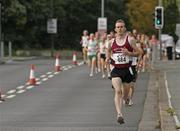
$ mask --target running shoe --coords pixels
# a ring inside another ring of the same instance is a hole
[[[114,86],[112,84],[111,88],[114,89]]]
[[[93,73],[89,73],[91,74],[88,76],[93,77]]]
[[[129,105],[130,99],[128,97],[125,101],[125,104],[128,105]]]
[[[111,76],[109,75],[108,74],[108,79],[111,80]]]
[[[124,124],[125,122],[124,121],[124,117],[123,119],[122,115],[118,114],[117,118],[117,122],[120,124]]]
[[[128,105],[131,106],[133,105],[132,98],[131,100],[130,98],[129,103]]]
[[[103,78],[107,77],[103,74],[102,77]]]

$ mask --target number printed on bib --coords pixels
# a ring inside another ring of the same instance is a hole
[[[113,53],[113,58],[115,62],[115,64],[125,64],[129,63],[129,56],[125,55],[122,53],[115,53],[114,55]]]

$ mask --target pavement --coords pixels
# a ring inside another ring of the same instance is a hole
[[[159,61],[154,63],[155,66],[151,69],[149,70],[150,74],[147,94],[144,106],[144,109],[141,121],[140,120],[138,131],[180,131],[180,129],[176,129],[179,124],[177,126],[177,124],[174,119],[174,115],[170,115],[170,114],[167,110],[171,108],[171,107],[169,104],[170,100],[168,97],[168,95],[166,87],[166,81],[164,75],[164,70],[173,70],[171,69],[175,67],[170,66],[172,65],[172,61],[167,61],[167,59],[164,63],[164,61]],[[162,66],[162,65],[164,65],[167,67],[163,69]],[[180,63],[175,64],[178,66],[179,64]],[[175,60],[174,63],[176,63]]]
[[[16,57],[8,58],[10,57],[6,57],[2,59],[0,59],[0,64],[11,63],[9,62],[18,61],[24,61],[28,60],[37,59],[37,57]]]

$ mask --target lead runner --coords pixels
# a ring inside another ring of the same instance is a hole
[[[114,101],[117,114],[117,122],[123,125],[124,121],[123,115],[121,110],[122,106],[122,100],[124,96],[124,100],[126,101],[128,100],[128,96],[129,90],[130,85],[129,85],[133,78],[132,76],[131,61],[131,57],[134,56],[138,56],[140,53],[137,47],[136,48],[136,43],[135,39],[131,36],[130,36],[128,32],[126,32],[125,22],[121,19],[120,19],[115,22],[115,29],[116,35],[114,39],[112,39],[110,44],[107,50],[107,56],[106,60],[107,62],[111,60],[111,63],[114,67],[111,72],[111,78],[112,84],[115,90]],[[122,91],[122,87],[123,89],[123,94]]]

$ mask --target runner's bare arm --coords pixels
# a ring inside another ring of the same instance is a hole
[[[139,49],[136,45],[136,39],[135,41],[134,37],[131,37],[129,40],[129,42],[132,48],[133,48],[133,52],[131,52],[126,49],[123,50],[123,52],[125,55],[134,56],[135,56],[135,57],[140,55],[141,53]]]
[[[108,47],[106,51],[107,56],[106,57],[106,62],[110,62],[109,61],[111,57],[111,47],[113,40],[111,40],[108,45]]]

